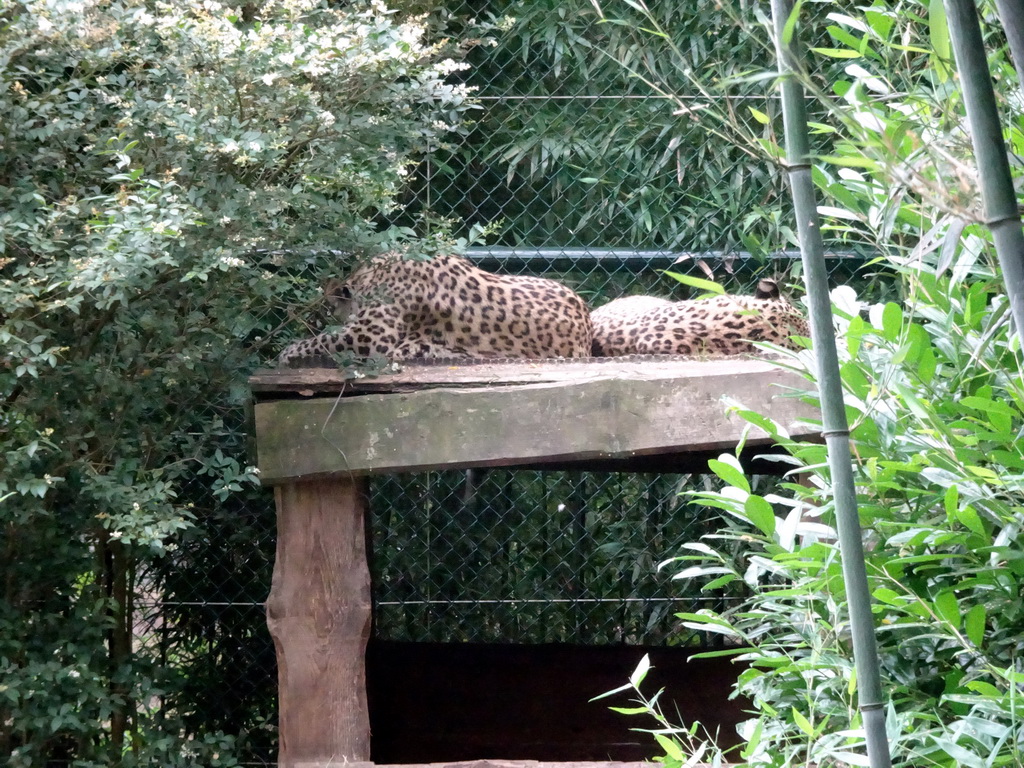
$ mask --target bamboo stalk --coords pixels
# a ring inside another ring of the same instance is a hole
[[[793,0],[772,0],[771,4],[781,85],[788,176],[792,192],[810,314],[811,333],[816,360],[823,427],[831,475],[843,572],[848,601],[858,688],[858,702],[866,737],[868,758],[871,768],[890,768],[891,762],[886,731],[879,667],[852,466],[847,422],[835,340],[823,246],[812,179],[806,111],[803,88],[795,77],[800,55],[794,42],[793,25],[788,23],[794,13]]]
[[[944,0],[952,46],[961,82],[972,141],[976,157],[986,224],[991,230],[1017,332],[1024,333],[1024,235],[990,74],[988,68],[977,11],[973,0]]]
[[[1024,88],[1024,4],[1019,0],[996,0],[996,6],[1000,19],[1005,31],[1014,65],[1018,75],[1018,81],[1019,87]]]

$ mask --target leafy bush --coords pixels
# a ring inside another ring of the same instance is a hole
[[[1018,375],[1019,354],[1007,338],[1006,303],[996,284],[965,284],[921,270],[905,274],[913,296],[907,316],[895,303],[873,308],[868,322],[855,313],[841,320],[844,388],[857,459],[859,511],[866,531],[867,566],[878,626],[879,653],[890,699],[888,728],[897,765],[1018,765],[1024,750],[1019,695],[1024,682],[1021,539],[1024,499],[1024,460],[1017,437],[1024,424],[1024,392]],[[839,553],[830,529],[831,493],[823,445],[793,442],[780,427],[753,413],[742,413],[789,449],[797,468],[811,483],[785,485],[789,493],[763,497],[751,494],[734,458],[725,455],[712,468],[730,484],[722,493],[699,493],[702,503],[720,507],[731,520],[726,531],[687,548],[685,577],[711,577],[710,589],[735,581],[753,590],[748,600],[727,615],[686,615],[687,626],[703,625],[750,649],[739,656],[752,666],[740,675],[738,690],[753,700],[760,716],[748,725],[745,758],[753,765],[790,765],[797,761],[863,763],[852,755],[862,743]]]
[[[171,667],[132,641],[135,599],[157,589],[148,565],[175,561],[179,534],[204,521],[189,486],[223,501],[257,481],[239,438],[248,371],[277,346],[276,331],[300,326],[284,308],[298,304],[307,315],[317,273],[335,267],[336,253],[390,245],[429,249],[411,230],[377,232],[374,221],[391,208],[417,155],[455,128],[470,105],[466,88],[447,83],[460,51],[422,16],[395,13],[376,1],[340,5],[312,0],[280,0],[233,9],[217,2],[34,0],[3,5],[0,28],[0,233],[1,449],[5,458],[0,483],[0,569],[0,749],[17,766],[72,758],[76,765],[231,763],[230,740],[215,734],[186,734],[161,696],[178,685]]]
[[[829,233],[837,239],[872,245],[898,277],[902,303],[862,304],[848,287],[834,291],[842,374],[883,680],[888,698],[887,726],[896,766],[1019,766],[1024,758],[1021,698],[1024,687],[1022,524],[1024,520],[1024,393],[1019,336],[1010,328],[1008,306],[986,228],[980,226],[976,186],[939,3],[928,17],[915,3],[878,4],[856,13],[829,12],[831,45],[814,47],[803,81],[824,118],[815,126],[826,148],[815,171]],[[728,485],[720,492],[695,493],[700,503],[722,509],[725,530],[691,543],[665,566],[681,567],[678,577],[706,580],[705,590],[742,586],[748,596],[730,611],[682,614],[685,625],[723,634],[746,667],[735,691],[751,698],[755,716],[743,726],[740,757],[748,766],[866,765],[841,568],[833,529],[832,492],[824,445],[793,441],[779,425],[738,405],[739,414],[771,435],[791,453],[790,482],[771,495],[754,494],[735,457],[725,454],[710,466]],[[700,739],[699,725],[676,729],[640,691],[642,668],[627,687],[639,693],[642,706],[624,711],[658,716],[656,732],[670,766],[700,757],[721,761]],[[768,157],[778,157],[774,116],[763,114],[760,142]],[[1010,64],[998,53],[992,58],[1006,97],[1018,86]],[[815,380],[809,351],[790,355],[781,363]],[[1007,97],[1009,143],[1019,146],[1021,117]],[[842,61],[839,71],[822,63]]]
[[[679,83],[678,62],[669,55],[669,43],[637,35],[631,25],[602,23],[591,0],[490,0],[485,7],[494,14],[508,14],[515,19],[494,49],[477,48],[471,55],[474,66],[467,80],[487,90],[487,108],[459,146],[436,154],[434,163],[423,165],[416,202],[467,223],[503,224],[495,242],[503,246],[645,250],[744,250],[743,236],[749,231],[770,250],[780,244],[778,215],[766,212],[785,189],[757,157],[709,134],[706,123],[690,119],[688,109],[674,115],[647,87],[617,64],[616,59],[659,67],[669,82]],[[672,41],[686,50],[688,67],[699,69],[708,61],[727,57],[733,72],[743,72],[762,57],[762,49],[717,6],[669,2],[654,4],[658,19],[670,29]],[[749,102],[764,109],[764,93],[752,85],[727,108]],[[703,95],[694,91],[685,106],[704,105]],[[634,23],[641,17],[622,6]]]

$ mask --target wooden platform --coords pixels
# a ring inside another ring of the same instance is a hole
[[[326,369],[261,371],[250,380],[256,398],[256,430],[262,481],[273,484],[341,472],[359,474],[491,466],[570,466],[630,470],[643,464],[642,457],[708,454],[733,449],[747,425],[740,418],[724,413],[723,396],[773,417],[795,436],[813,436],[815,410],[791,394],[806,384],[799,377],[761,360],[734,359],[705,361],[677,360],[536,362],[509,364],[414,366],[380,377],[346,381],[337,371]],[[755,429],[747,439],[751,447],[766,445],[765,435]]]
[[[794,437],[813,437],[818,413],[793,392],[806,390],[805,380],[762,359],[679,360],[679,359],[522,362],[510,364],[410,366],[375,377],[349,380],[333,369],[273,370],[253,375],[258,462],[263,481],[276,487],[278,538],[272,588],[267,603],[268,625],[278,654],[280,766],[312,768],[371,760],[365,656],[371,623],[370,578],[365,544],[366,478],[375,473],[496,466],[605,468],[628,470],[701,471],[708,455],[733,450],[743,435],[753,452],[769,449],[769,437],[725,410],[725,397],[772,418]],[[525,763],[474,763],[472,768],[521,768]]]

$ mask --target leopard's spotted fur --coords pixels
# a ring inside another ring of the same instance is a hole
[[[774,281],[762,280],[753,296],[726,295],[696,300],[672,301],[650,296],[630,296],[614,300],[592,311],[591,316],[594,326],[593,355],[611,357],[629,355],[733,355],[758,351],[751,341],[770,342],[783,347],[796,348],[790,337],[809,335],[806,321],[795,307],[781,297]]]
[[[387,253],[359,267],[344,281],[331,281],[324,287],[329,301],[344,324],[340,330],[293,343],[278,358],[284,365],[346,352],[358,357],[382,356],[394,360],[468,358],[570,358],[590,356],[592,341],[592,325],[585,302],[570,289],[549,279],[491,274],[460,257],[445,254],[426,261],[410,260]]]

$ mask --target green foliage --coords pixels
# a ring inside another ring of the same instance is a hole
[[[1010,328],[1007,304],[987,230],[981,226],[974,171],[950,64],[942,3],[879,3],[844,14],[827,5],[828,43],[813,46],[801,79],[821,117],[815,126],[823,144],[814,177],[824,198],[821,212],[831,237],[872,247],[897,277],[901,302],[869,303],[844,286],[833,292],[845,403],[851,429],[860,516],[887,703],[887,727],[896,766],[1007,766],[1024,762],[1021,696],[1024,691],[1021,535],[1024,504],[1024,393],[1019,336]],[[741,728],[745,743],[731,758],[749,766],[867,765],[840,559],[833,529],[832,492],[824,445],[793,441],[781,426],[736,404],[737,412],[790,451],[789,482],[770,495],[753,491],[734,456],[723,455],[709,468],[728,484],[722,491],[693,493],[699,504],[720,508],[726,528],[687,546],[675,561],[681,578],[700,580],[708,592],[729,587],[747,596],[728,611],[681,614],[686,627],[722,633],[745,666],[735,689],[753,702],[753,718]],[[628,686],[640,700],[634,712],[657,717],[667,765],[679,767],[695,755],[694,728],[671,728],[637,684]],[[999,49],[991,58],[1009,115],[1005,138],[1016,148],[1021,125],[1014,70]],[[779,363],[815,380],[811,354],[800,351]],[[780,155],[776,136],[738,136],[745,146],[755,137],[769,160]],[[720,120],[715,127],[740,133],[742,126]],[[753,115],[768,128],[774,117]]]
[[[853,312],[839,322],[844,388],[857,461],[858,496],[883,674],[889,699],[888,726],[896,765],[1017,765],[1024,754],[1020,699],[1023,616],[1019,598],[1024,576],[1020,558],[1024,463],[1018,437],[1024,426],[1024,392],[1018,375],[1019,353],[1007,332],[1005,298],[994,283],[960,283],[924,270],[906,271],[909,313],[894,304],[871,306],[868,320]],[[688,578],[710,579],[707,590],[735,582],[752,590],[751,596],[731,612],[686,615],[687,627],[717,629],[743,650],[737,658],[749,663],[736,688],[753,700],[758,718],[747,724],[744,758],[751,766],[780,766],[837,759],[857,764],[847,753],[863,749],[839,553],[830,524],[832,498],[823,445],[791,441],[780,426],[742,409],[739,414],[766,430],[794,456],[792,471],[811,479],[806,485],[787,484],[788,494],[752,495],[732,456],[722,456],[713,469],[731,484],[721,493],[696,493],[702,504],[721,507],[729,521],[725,532],[705,538],[702,549],[679,557]],[[802,357],[791,362],[812,378]],[[852,307],[848,292],[838,292],[843,306]]]
[[[0,749],[15,766],[39,765],[46,759],[76,760],[75,765],[233,763],[230,740],[216,734],[191,738],[182,724],[189,707],[171,704],[182,681],[145,645],[132,645],[136,600],[160,595],[162,575],[191,563],[178,548],[187,529],[210,523],[209,509],[256,483],[241,435],[246,374],[277,345],[275,331],[293,323],[283,307],[308,304],[317,272],[336,267],[334,254],[390,245],[426,249],[406,231],[377,232],[374,222],[391,209],[419,152],[442,142],[470,106],[465,88],[447,83],[457,51],[420,17],[391,12],[378,2],[333,5],[309,0],[282,0],[236,10],[218,3],[43,0],[3,4],[0,27],[0,398],[0,452],[0,563],[4,586],[0,599]]]
[[[687,69],[704,73],[714,61],[730,61],[729,75],[743,74],[763,59],[762,47],[720,7],[672,2],[657,2],[654,14],[672,35],[653,39],[628,23],[604,22],[590,0],[496,0],[485,7],[512,20],[496,46],[474,50],[468,81],[487,94],[487,108],[459,146],[436,154],[416,180],[415,203],[465,222],[503,223],[497,245],[550,248],[571,247],[690,250],[745,250],[750,243],[767,252],[785,245],[787,232],[767,210],[781,199],[782,186],[760,159],[719,139],[698,116],[709,107],[705,92],[689,93],[674,114],[635,74],[650,66],[668,82],[680,82],[678,50]],[[751,85],[721,108],[738,113],[748,103],[765,110],[765,98],[759,86]],[[629,21],[638,24],[643,15],[622,5]],[[625,71],[618,62],[627,62],[633,71]]]

